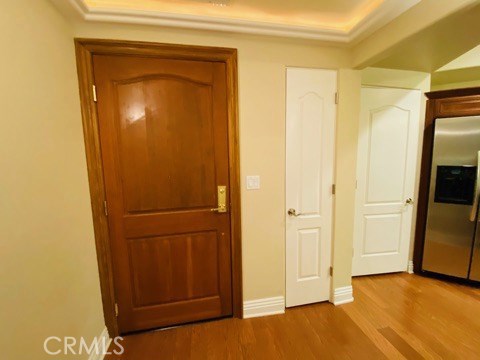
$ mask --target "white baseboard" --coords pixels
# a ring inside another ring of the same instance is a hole
[[[243,304],[243,318],[249,318],[265,316],[277,314],[283,314],[285,311],[285,300],[283,296],[276,297],[266,298],[261,299],[246,301]]]
[[[109,347],[110,343],[112,340],[109,335],[108,332],[107,328],[105,327],[102,332],[97,338],[100,345],[100,350],[98,353],[95,351],[92,352],[89,357],[88,360],[103,360]],[[102,348],[102,344],[105,344],[105,348]]]
[[[352,302],[354,301],[353,294],[353,290],[352,286],[347,286],[345,287],[341,287],[334,290],[333,300],[333,304],[336,306]]]
[[[413,261],[408,261],[407,273],[412,274],[414,273],[414,266]]]

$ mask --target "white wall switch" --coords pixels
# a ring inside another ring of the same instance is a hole
[[[260,189],[260,176],[247,176],[246,179],[246,184],[247,190],[253,190]]]

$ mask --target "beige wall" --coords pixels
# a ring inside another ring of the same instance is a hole
[[[369,86],[392,87],[410,89],[419,89],[422,93],[422,98],[420,116],[418,120],[420,124],[419,128],[418,139],[417,164],[415,186],[414,199],[418,199],[418,191],[420,176],[421,157],[426,106],[426,98],[423,94],[430,91],[430,73],[410,71],[396,70],[377,68],[367,68],[362,71],[362,85]],[[414,203],[412,228],[411,235],[409,260],[413,260],[413,249],[417,207],[416,203]]]
[[[431,90],[434,91],[442,90],[457,89],[475,87],[480,87],[480,80],[474,80],[476,81],[459,82],[455,82],[439,84],[432,84],[431,86]]]
[[[104,327],[95,251],[79,105],[71,28],[49,3],[43,0],[2,1],[0,16],[0,41],[2,45],[0,94],[2,125],[0,140],[0,317],[2,332],[0,339],[1,359],[31,360],[53,359],[43,352],[43,340],[49,336],[85,336],[89,338],[100,334]]]
[[[336,167],[335,171],[336,193],[335,198],[333,264],[334,269],[333,284],[333,289],[351,285],[351,276],[353,248],[354,210],[356,185],[356,168],[358,133],[358,126],[360,106],[361,71],[342,69],[339,73],[339,97],[336,138]]]

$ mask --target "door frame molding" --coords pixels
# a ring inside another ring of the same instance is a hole
[[[113,266],[110,244],[108,222],[105,215],[104,202],[106,200],[97,111],[93,91],[94,82],[93,67],[93,55],[125,55],[184,60],[222,62],[226,64],[228,127],[229,165],[231,228],[232,286],[233,316],[239,318],[243,317],[241,230],[241,218],[239,152],[237,69],[237,49],[167,44],[143,42],[74,38],[76,56],[83,129],[94,230],[101,291],[104,316],[107,328],[111,337],[119,335],[119,331],[115,309],[115,295],[113,277]]]

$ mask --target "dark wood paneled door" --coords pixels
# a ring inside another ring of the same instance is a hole
[[[116,301],[118,305],[118,325],[121,333],[231,315],[232,311],[232,285],[229,198],[228,127],[225,63],[219,62],[176,60],[134,56],[94,55],[93,60],[101,147],[106,193]],[[226,186],[226,213],[218,212],[218,186]]]

